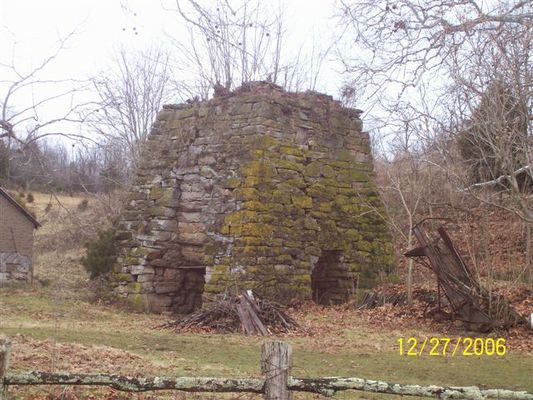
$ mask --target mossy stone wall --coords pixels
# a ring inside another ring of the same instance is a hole
[[[341,303],[356,295],[354,290],[372,287],[380,273],[387,273],[393,264],[393,251],[387,227],[381,218],[383,207],[373,181],[373,168],[368,135],[362,131],[362,124],[357,111],[345,108],[327,96],[316,93],[287,93],[270,84],[253,84],[239,89],[228,96],[194,104],[165,106],[159,115],[144,151],[144,156],[123,214],[118,236],[121,240],[121,252],[113,276],[116,292],[128,298],[137,308],[152,311],[190,312],[211,296],[229,290],[254,289],[264,295],[283,301],[293,298],[312,298],[323,303]]]

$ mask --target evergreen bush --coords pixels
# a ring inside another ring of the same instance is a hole
[[[87,251],[85,256],[80,260],[83,266],[90,275],[90,279],[95,279],[96,277],[104,275],[111,271],[116,258],[115,235],[115,230],[111,228],[107,230],[99,232],[97,239],[86,244]]]

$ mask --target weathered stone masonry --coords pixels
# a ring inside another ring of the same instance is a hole
[[[345,108],[327,96],[315,93],[288,93],[270,84],[250,84],[227,96],[193,104],[165,106],[158,116],[147,144],[118,232],[121,252],[112,278],[117,291],[139,309],[155,311],[190,312],[211,295],[229,290],[252,288],[275,299],[312,298],[323,304],[343,302],[353,297],[355,289],[372,287],[379,273],[390,269],[393,261],[392,248],[387,228],[375,210],[382,210],[382,204],[372,180],[373,171],[368,135],[364,132],[357,111]]]

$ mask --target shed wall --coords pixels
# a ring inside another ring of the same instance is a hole
[[[31,259],[33,254],[34,226],[32,222],[25,216],[12,204],[2,196],[0,196],[0,281],[31,281],[33,272]]]

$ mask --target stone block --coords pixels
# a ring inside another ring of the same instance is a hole
[[[155,274],[155,270],[151,267],[146,266],[142,265],[130,265],[129,267],[129,271],[132,275],[149,274]]]
[[[175,293],[181,290],[181,282],[157,282],[154,286],[155,293],[160,294],[164,294]]]
[[[142,285],[146,285],[148,281],[149,282],[152,282],[157,279],[156,278],[155,274],[143,274],[137,276],[137,282],[140,282],[144,284]],[[149,287],[147,286],[143,286],[145,289]],[[151,286],[149,291],[153,290]]]
[[[201,232],[193,233],[183,232],[185,233],[179,233],[178,236],[178,240],[183,243],[189,244],[198,245],[204,244],[208,242],[208,237],[205,233]]]
[[[169,264],[168,260],[159,258],[159,259],[152,260],[149,262],[152,267],[168,267],[169,265]]]
[[[199,212],[180,212],[177,217],[178,222],[179,221],[188,222],[193,222],[197,223],[202,221],[203,217],[202,219],[203,214]]]
[[[168,310],[172,303],[172,297],[167,295],[161,294],[144,294],[142,303],[145,304],[145,311],[150,311],[160,313]]]
[[[175,282],[178,284],[183,281],[184,277],[184,275],[183,270],[167,268],[165,270],[164,268],[163,276],[166,281],[170,281]]]
[[[205,252],[203,246],[195,246],[183,245],[181,249],[181,257],[186,263],[190,263],[190,265],[200,265],[203,263]]]
[[[203,223],[183,222],[178,222],[178,232],[181,233],[198,233],[203,232],[205,231],[205,227]]]

